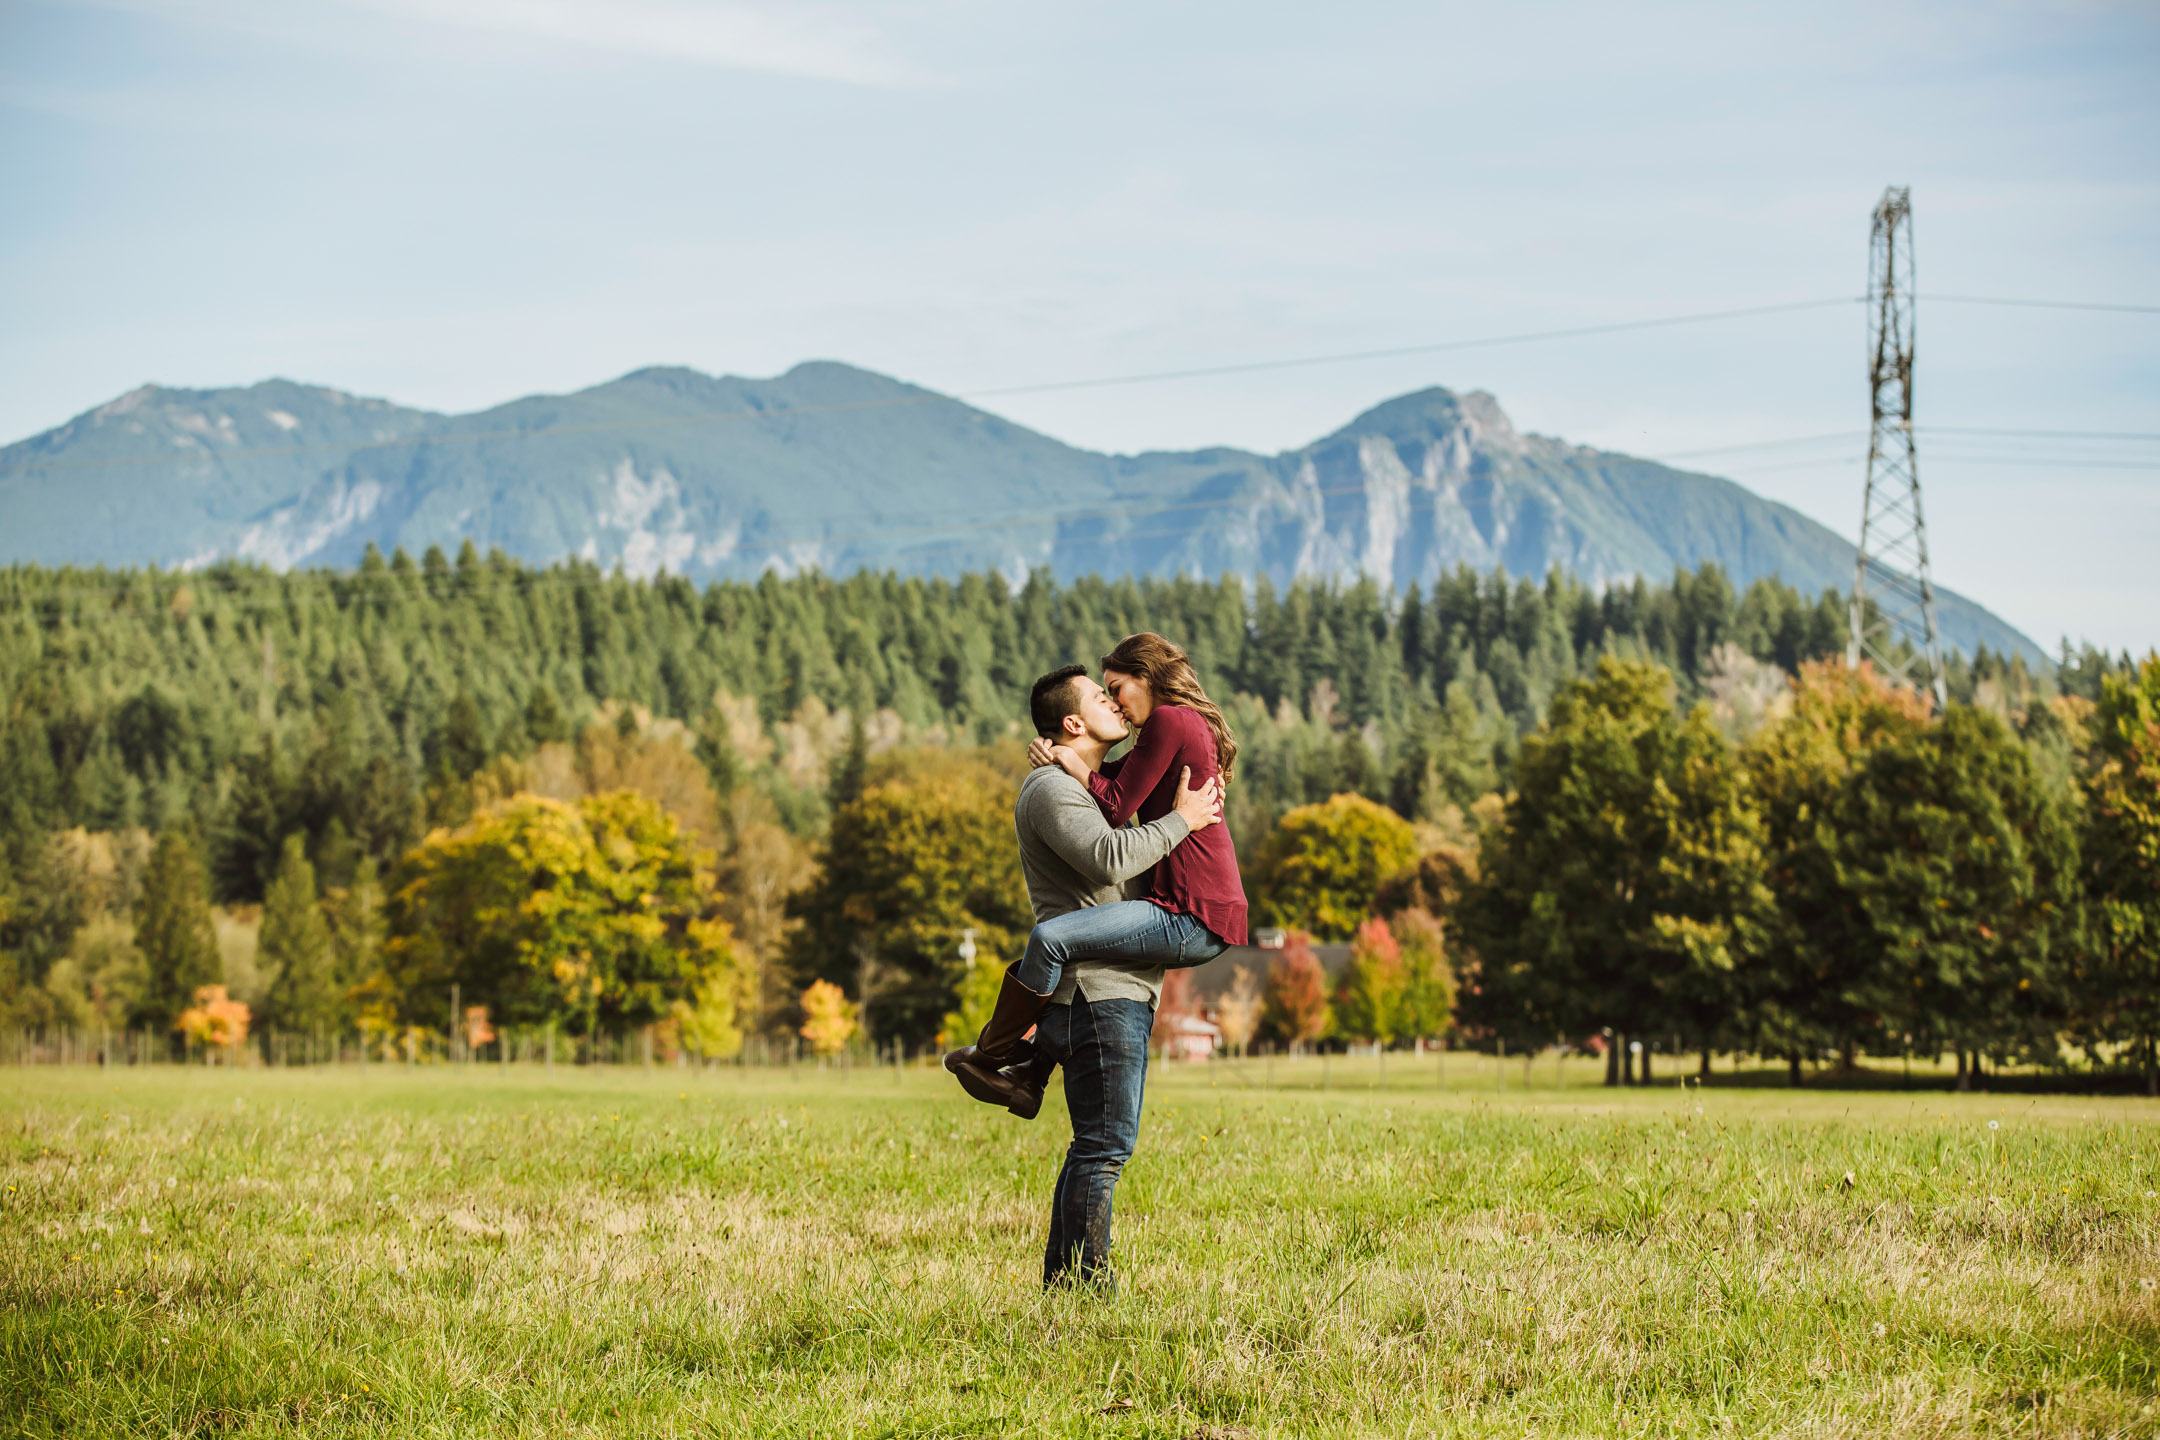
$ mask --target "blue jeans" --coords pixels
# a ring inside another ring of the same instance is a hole
[[[1066,963],[1081,957],[1178,968],[1200,965],[1221,955],[1228,947],[1195,919],[1147,901],[1122,901],[1079,909],[1039,923],[1032,932],[1014,974],[1020,984],[1040,995],[1056,992]]]
[[[1064,1066],[1066,1098],[1073,1136],[1055,1185],[1043,1270],[1045,1287],[1086,1282],[1111,1292],[1115,1287],[1110,1263],[1112,1204],[1118,1177],[1137,1144],[1154,1008],[1137,1000],[1109,999],[1091,1003],[1076,994],[1071,1004],[1046,1007],[1035,1036],[1036,1053]]]

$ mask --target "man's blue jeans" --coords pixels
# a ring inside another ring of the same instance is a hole
[[[1107,999],[1092,1003],[1076,993],[1070,1005],[1048,1005],[1035,1033],[1036,1052],[1064,1066],[1065,1093],[1073,1137],[1055,1186],[1043,1274],[1045,1287],[1086,1282],[1113,1291],[1114,1277],[1110,1266],[1112,1203],[1117,1180],[1137,1144],[1154,1008],[1134,999]]]
[[[1228,946],[1194,918],[1146,901],[1122,901],[1078,909],[1036,924],[1014,974],[1019,983],[1039,995],[1053,993],[1058,987],[1066,963],[1081,957],[1178,968],[1200,965],[1221,955]]]

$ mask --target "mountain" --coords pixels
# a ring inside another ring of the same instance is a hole
[[[1230,448],[1117,456],[1077,449],[935,392],[834,362],[812,362],[765,381],[653,367],[571,395],[529,397],[471,415],[443,415],[280,380],[224,390],[139,389],[0,453],[0,562],[198,565],[235,554],[279,566],[355,563],[367,545],[452,548],[464,538],[535,562],[577,556],[643,574],[663,569],[699,579],[871,567],[940,575],[1049,566],[1059,574],[1267,572],[1279,585],[1296,576],[1370,576],[1403,587],[1464,563],[1536,576],[1555,564],[1599,583],[1718,561],[1739,585],[1773,574],[1806,591],[1851,584],[1854,547],[1826,527],[1726,480],[1517,431],[1491,395],[1428,389],[1382,403],[1311,446],[1270,457]],[[1945,640],[2043,656],[2031,641],[1976,603],[1939,591]]]

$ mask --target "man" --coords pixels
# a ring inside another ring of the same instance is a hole
[[[1062,1063],[1073,1138],[1056,1184],[1044,1268],[1045,1286],[1083,1281],[1114,1289],[1109,1263],[1112,1201],[1117,1179],[1136,1146],[1154,1011],[1165,975],[1162,965],[1140,968],[1079,956],[1069,963],[1036,1028],[1032,1057],[998,1070],[975,1062],[977,1047],[1000,1048],[1018,1037],[986,1035],[945,1060],[970,1094],[1030,1119],[1036,1113],[1050,1068]],[[1078,909],[1128,899],[1127,883],[1143,876],[1192,833],[1220,822],[1218,789],[1212,779],[1195,790],[1184,775],[1173,813],[1146,825],[1113,830],[1084,784],[1054,765],[1036,768],[1024,780],[1014,812],[1023,865],[1037,923]],[[1031,690],[1031,717],[1038,734],[1065,745],[1094,770],[1129,733],[1125,719],[1104,690],[1077,664],[1044,675]]]

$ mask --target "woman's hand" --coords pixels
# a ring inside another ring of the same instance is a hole
[[[1076,752],[1063,745],[1055,745],[1050,748],[1050,758],[1075,779],[1086,785],[1093,773]]]
[[[1032,769],[1055,763],[1052,752],[1056,748],[1048,738],[1038,736],[1029,742],[1027,754]]]

